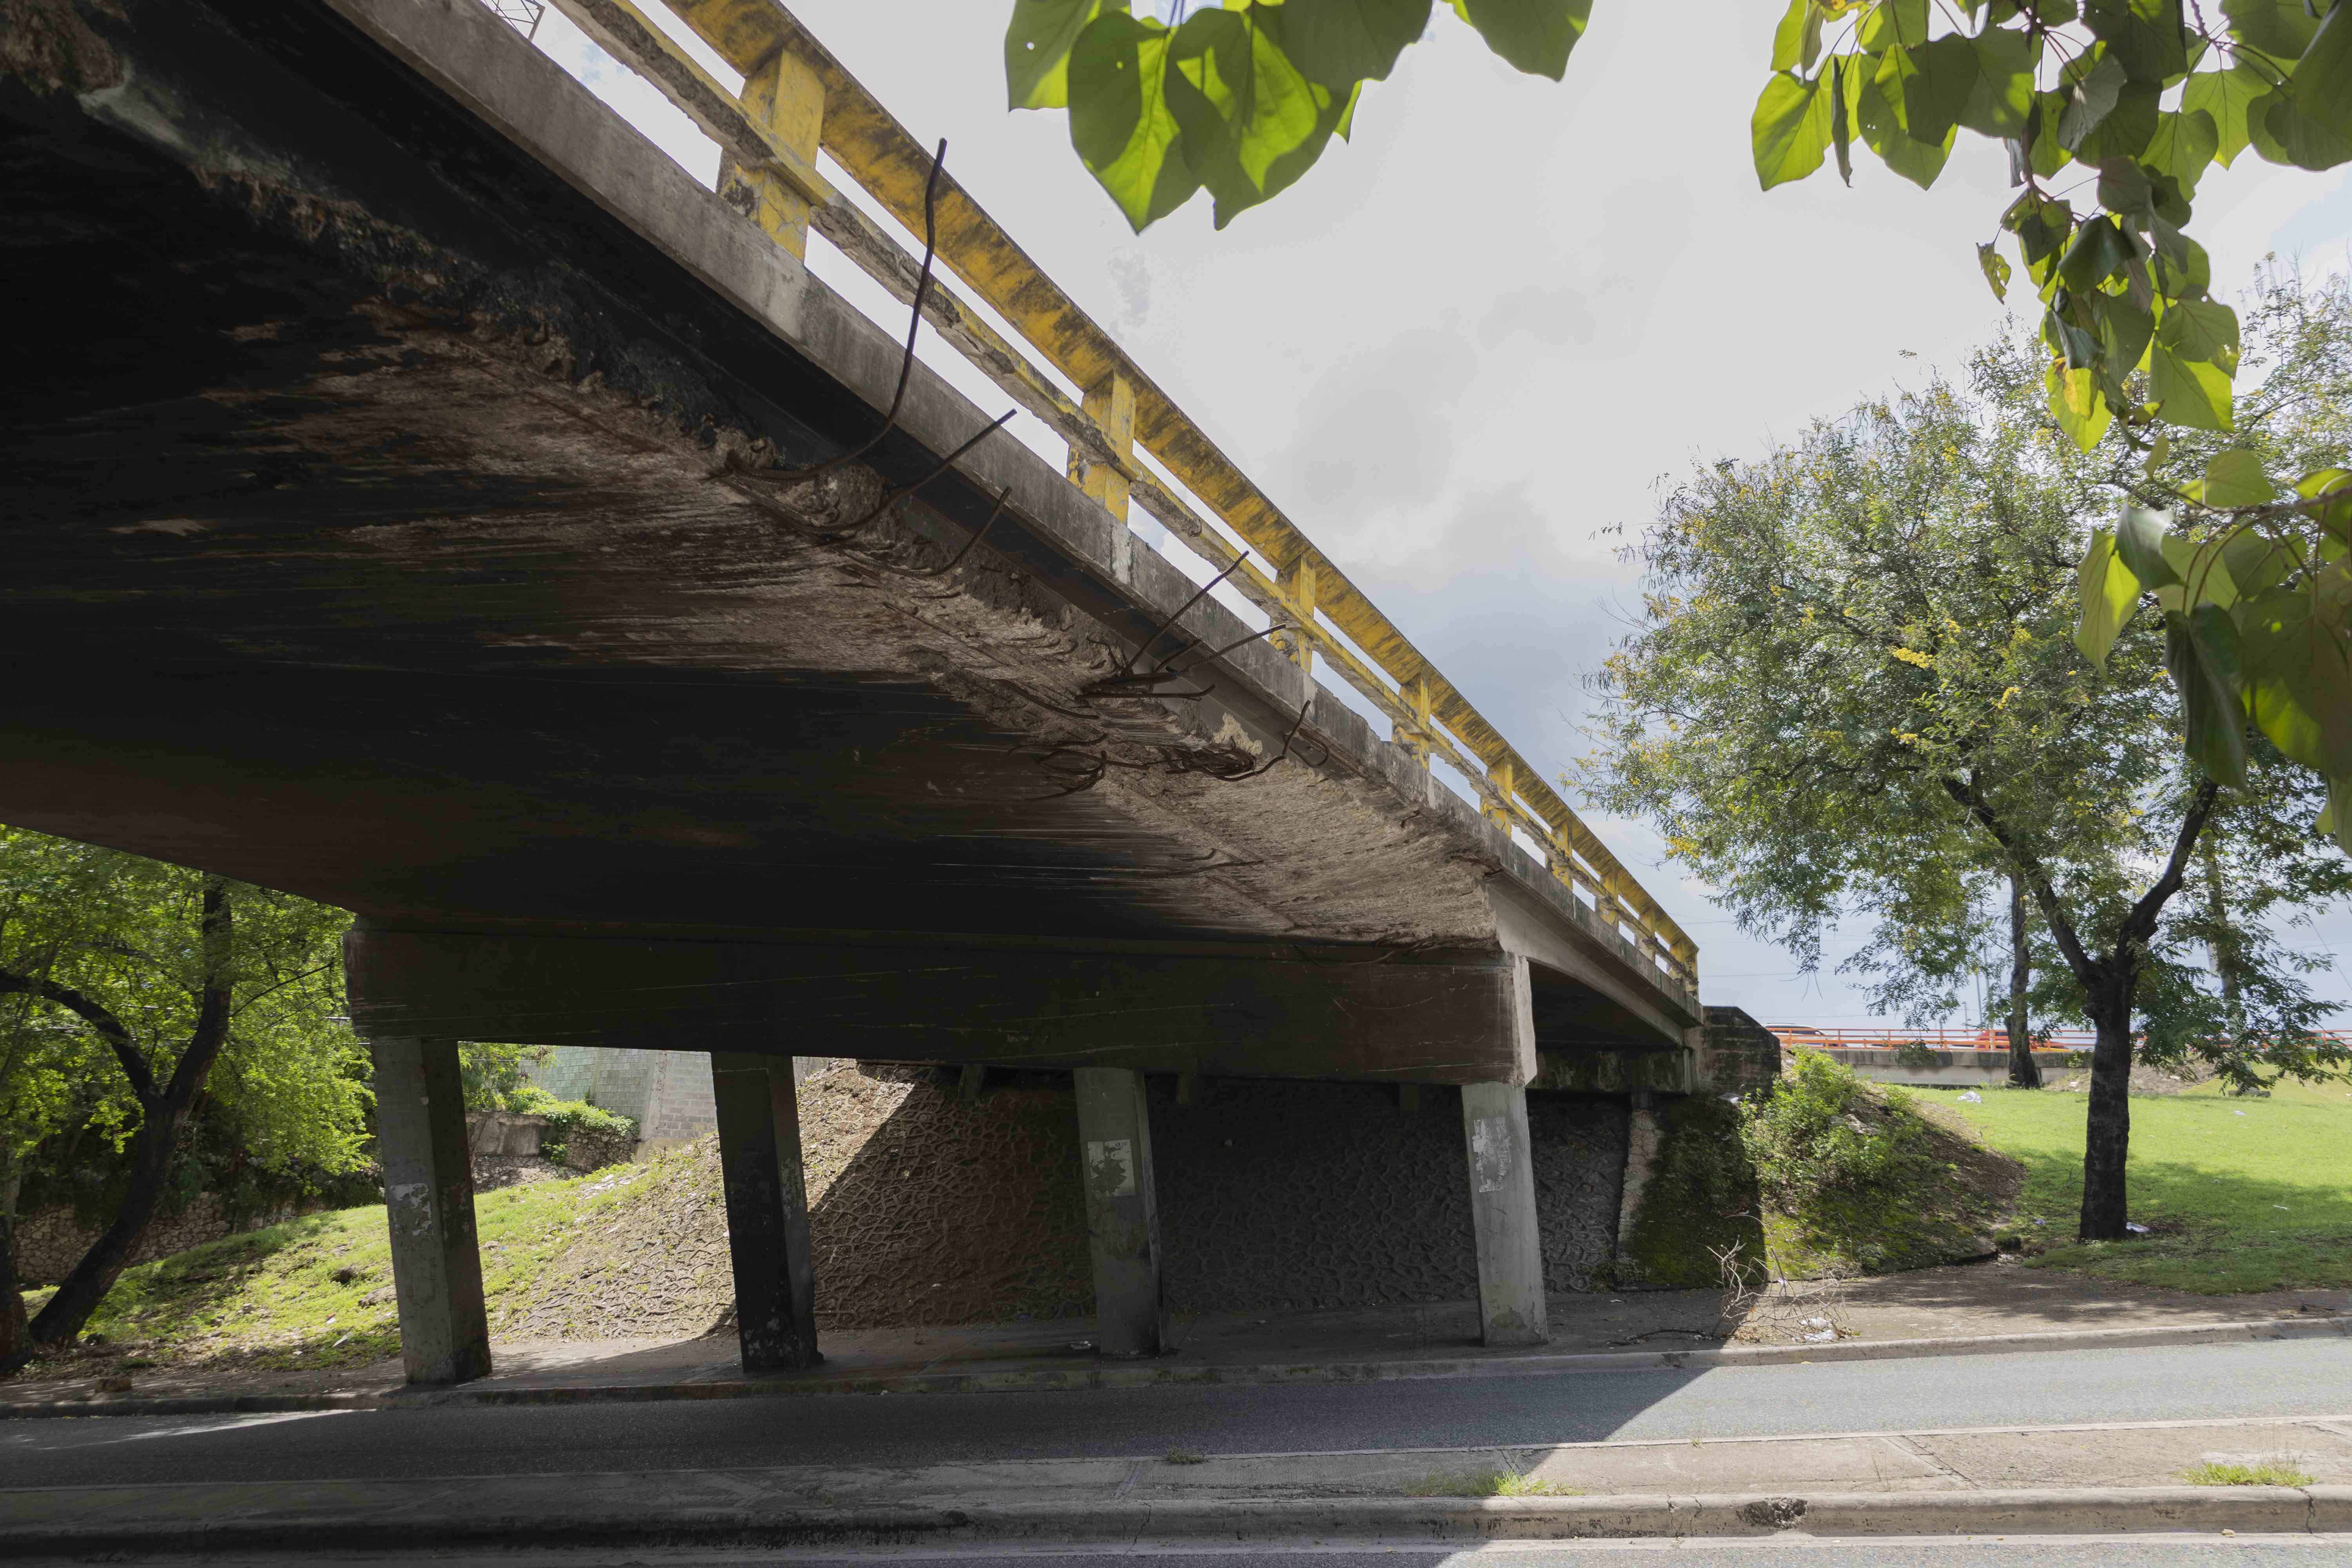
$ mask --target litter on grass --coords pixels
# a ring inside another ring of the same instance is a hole
[[[1982,1103],[1982,1096],[1975,1090],[1968,1090],[1958,1096],[1960,1101],[1969,1103]]]

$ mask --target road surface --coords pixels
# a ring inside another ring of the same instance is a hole
[[[1358,1385],[1206,1386],[1059,1393],[841,1396],[383,1411],[295,1416],[50,1419],[0,1422],[0,1485],[15,1488],[184,1481],[553,1473],[803,1465],[911,1467],[966,1460],[1158,1455],[1173,1447],[1213,1455],[1752,1436],[2352,1413],[2352,1342],[2298,1342],[1496,1378],[1406,1380]]]

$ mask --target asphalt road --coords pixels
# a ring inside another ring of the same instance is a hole
[[[1682,1438],[2285,1415],[2338,1415],[2352,1411],[2352,1342],[2304,1342],[1501,1378],[1409,1380],[1357,1385],[1211,1386],[1072,1393],[846,1396],[388,1411],[297,1416],[0,1420],[0,1486],[15,1488],[191,1481],[583,1472],[825,1464],[911,1466],[976,1459],[1157,1455],[1174,1446],[1206,1454],[1521,1445],[1619,1438]]]

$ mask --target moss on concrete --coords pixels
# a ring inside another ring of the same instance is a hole
[[[1661,1139],[1652,1174],[1621,1249],[1620,1283],[1660,1287],[1706,1287],[1720,1283],[1722,1270],[1716,1253],[1739,1244],[1743,1258],[1761,1259],[1764,1249],[1756,1173],[1745,1150],[1738,1108],[1712,1095],[1687,1097],[1667,1102],[1660,1113]]]

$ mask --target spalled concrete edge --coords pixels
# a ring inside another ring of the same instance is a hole
[[[1798,1345],[1386,1361],[1175,1366],[1150,1363],[996,1373],[918,1373],[877,1376],[614,1384],[576,1386],[422,1388],[330,1394],[242,1394],[61,1399],[36,1404],[0,1404],[0,1420],[96,1415],[183,1415],[468,1405],[510,1405],[916,1393],[1042,1392],[1193,1385],[1356,1383],[1425,1378],[1525,1376],[1591,1372],[1706,1368],[2352,1337],[2352,1315],[2220,1323]]]
[[[593,1508],[555,1514],[476,1505],[433,1517],[407,1505],[397,1509],[404,1552],[530,1540],[535,1545],[761,1547],[967,1542],[1443,1542],[1522,1540],[1758,1537],[1787,1532],[1820,1537],[2215,1531],[2338,1533],[2352,1529],[2352,1487],[2089,1489],[1960,1493],[1635,1495],[1583,1499],[1304,1499],[1014,1504],[958,1500],[925,1505],[786,1509],[730,1508],[601,1514]],[[11,1557],[110,1552],[305,1551],[348,1544],[383,1524],[385,1510],[345,1509],[286,1517],[0,1526],[0,1545]]]

